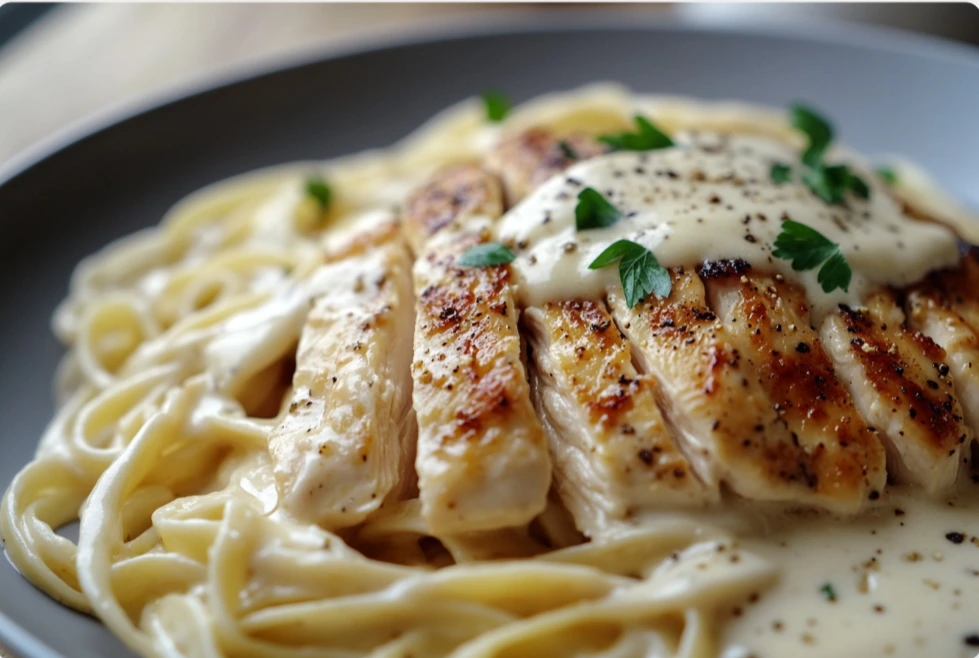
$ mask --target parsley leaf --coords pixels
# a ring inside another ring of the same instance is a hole
[[[660,266],[653,253],[640,244],[624,239],[613,243],[608,247],[589,265],[589,269],[600,269],[618,261],[620,278],[627,305],[631,308],[635,306],[651,293],[663,298],[667,297],[671,290],[671,279],[668,271]]]
[[[847,191],[853,192],[857,196],[863,199],[868,199],[870,195],[870,190],[865,181],[857,175],[852,173],[847,165],[842,164],[834,165],[826,165],[820,164],[804,173],[803,180],[815,194],[829,204],[839,204],[843,202]]]
[[[833,139],[833,131],[831,126],[826,120],[813,110],[801,104],[793,104],[790,108],[790,114],[792,125],[808,137],[809,143],[802,156],[802,162],[811,167],[815,167],[820,164],[825,153]]]
[[[622,212],[605,199],[599,192],[592,188],[587,187],[578,194],[578,202],[575,208],[576,230],[580,231],[599,228],[604,228],[614,225],[622,216]]]
[[[321,177],[312,177],[306,180],[305,189],[305,194],[317,201],[322,211],[326,211],[329,207],[332,199],[332,190],[328,183]]]
[[[863,199],[869,199],[870,195],[870,189],[864,180],[851,172],[848,168],[846,174],[846,187],[857,196]]]
[[[852,271],[845,258],[840,251],[836,251],[829,259],[825,261],[817,274],[817,281],[827,293],[837,288],[847,292],[850,284],[852,276]]]
[[[573,160],[577,160],[579,159],[578,155],[572,148],[565,139],[558,142],[558,146],[561,151],[566,158]]]
[[[790,166],[780,163],[775,163],[771,166],[770,175],[774,183],[780,184],[791,180],[792,171]]]
[[[864,180],[852,173],[846,164],[829,165],[822,161],[833,139],[833,130],[829,122],[812,109],[800,104],[795,104],[790,107],[790,117],[793,126],[807,136],[808,144],[801,157],[802,162],[810,169],[803,174],[803,182],[817,195],[828,204],[840,204],[844,202],[846,192],[851,192],[856,196],[863,199],[870,199],[870,189]],[[773,166],[772,175],[774,181],[779,182],[775,177],[775,171]]]
[[[503,93],[495,90],[485,90],[482,94],[487,119],[491,122],[500,122],[506,117],[510,109],[510,101]]]
[[[459,257],[457,264],[464,267],[486,267],[505,264],[513,261],[516,256],[511,250],[501,243],[493,242],[489,242],[476,245],[470,248]]]
[[[888,184],[893,185],[897,183],[897,177],[896,172],[892,169],[888,167],[881,167],[876,170],[877,175]]]
[[[813,193],[829,204],[839,204],[843,202],[846,190],[847,170],[846,165],[825,166],[820,163],[804,173],[803,180]]]
[[[598,140],[610,146],[613,150],[644,151],[666,148],[673,146],[673,141],[664,133],[654,126],[651,122],[641,115],[635,115],[634,120],[638,129],[634,133],[626,132],[611,134],[600,136]]]
[[[837,251],[838,246],[807,225],[787,219],[782,225],[782,230],[775,240],[773,254],[779,258],[792,260],[792,266],[794,270],[799,271],[811,270],[826,260]]]
[[[852,272],[845,258],[839,250],[839,245],[830,241],[823,235],[806,225],[788,219],[782,225],[782,229],[774,243],[773,255],[779,258],[791,261],[792,269],[796,271],[810,270],[822,265],[817,275],[817,280],[827,294],[837,288],[847,291],[852,277]]]
[[[831,583],[826,583],[821,587],[820,591],[829,602],[835,602],[837,599],[837,595],[835,589]]]
[[[636,251],[636,247],[643,248],[636,243],[624,239],[620,239],[610,245],[597,257],[589,265],[589,269],[600,269],[618,261],[627,255]]]

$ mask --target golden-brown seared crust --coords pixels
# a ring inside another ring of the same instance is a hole
[[[957,412],[950,379],[942,375],[945,355],[944,350],[933,341],[920,333],[911,331],[905,333],[906,340],[926,358],[924,369],[909,365],[909,357],[905,357],[888,337],[886,322],[877,324],[869,312],[859,311],[844,307],[839,311],[851,336],[850,347],[864,365],[867,378],[881,395],[906,408],[909,417],[922,427],[930,443],[942,451],[952,449],[964,440],[960,428],[961,416]],[[932,374],[927,372],[928,364],[933,370]]]
[[[401,232],[401,224],[396,221],[386,221],[366,231],[358,231],[348,239],[328,249],[326,255],[327,262],[337,261],[363,254],[370,249],[376,248],[397,238]]]
[[[591,536],[602,529],[605,514],[615,520],[644,507],[697,504],[715,498],[717,493],[701,484],[670,434],[656,403],[652,378],[637,373],[633,365],[630,346],[602,302],[573,300],[526,310],[525,317],[535,365],[535,403],[548,428],[558,488],[581,529]]]
[[[743,357],[753,366],[780,419],[790,432],[798,472],[812,494],[802,498],[806,502],[842,511],[857,511],[868,498],[876,497],[884,486],[886,477],[885,451],[878,439],[855,409],[810,323],[809,310],[804,291],[780,280],[753,274],[739,274],[743,269],[733,268],[729,276],[720,276],[708,284],[712,305],[729,327],[731,336]]]
[[[628,414],[635,409],[638,397],[642,405],[645,390],[651,389],[649,380],[634,373],[628,344],[601,303],[587,300],[572,300],[555,304],[547,304],[542,310],[550,321],[548,325],[551,341],[566,360],[577,362],[578,368],[569,368],[571,389],[577,399],[588,411],[588,421],[607,430],[622,429],[624,424],[628,435],[630,426],[625,421]],[[648,437],[653,441],[670,443],[668,436]]]
[[[528,381],[522,361],[513,286],[508,266],[473,268],[457,266],[458,256],[483,239],[481,229],[472,222],[478,216],[496,220],[502,212],[497,181],[479,168],[455,167],[442,172],[413,199],[407,224],[429,231],[452,230],[452,239],[422,242],[413,272],[417,298],[412,371],[414,385],[413,398],[420,428],[416,462],[423,513],[433,533],[447,535],[521,525],[529,521],[544,509],[550,482],[550,465],[544,433],[530,402]]]
[[[508,202],[512,205],[524,197],[531,191],[551,177],[577,162],[604,153],[607,149],[603,144],[584,134],[573,134],[562,140],[557,139],[551,132],[543,128],[531,128],[503,141],[487,159],[487,167],[502,178]]]
[[[935,273],[909,290],[905,297],[905,308],[910,326],[943,346],[946,351],[945,359],[956,395],[961,403],[966,420],[974,432],[979,425],[979,325],[979,262],[974,248],[961,262],[960,267]]]
[[[954,393],[944,350],[928,337],[907,327],[893,292],[880,292],[871,298],[866,309],[843,308],[826,319],[821,334],[838,368],[844,368],[850,374],[844,378],[855,404],[865,418],[886,437],[890,453],[889,467],[896,480],[914,482],[934,494],[946,493],[952,488],[960,468],[961,455],[973,435],[963,420],[961,407]]]
[[[678,268],[670,269],[674,287],[667,300],[652,296],[631,310],[617,292],[608,295],[615,318],[635,344],[639,363],[657,379],[658,401],[699,475],[708,482],[726,481],[735,492],[752,499],[813,504],[836,509],[847,509],[846,501],[820,497],[811,458],[792,435],[762,383],[757,368],[743,355],[731,333],[743,329],[723,324],[707,304],[703,283],[694,271]]]
[[[496,219],[502,215],[503,209],[502,191],[499,181],[476,164],[467,163],[449,166],[436,174],[431,181],[412,194],[406,202],[403,214],[405,230],[411,244],[417,253],[421,253],[425,241],[457,220],[462,221],[478,216]]]

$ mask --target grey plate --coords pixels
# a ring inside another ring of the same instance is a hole
[[[979,51],[922,37],[841,27],[821,28],[817,35],[758,30],[751,31],[593,19],[543,28],[519,27],[382,48],[323,59],[228,84],[159,106],[48,150],[17,171],[0,172],[0,260],[7,274],[0,278],[0,414],[6,431],[0,441],[0,484],[6,484],[30,456],[52,409],[49,384],[61,349],[48,331],[51,312],[65,293],[71,269],[80,258],[114,238],[157,222],[171,204],[204,184],[255,168],[291,160],[319,159],[392,142],[447,105],[487,87],[505,88],[516,100],[597,80],[617,79],[640,90],[718,98],[738,98],[781,106],[805,98],[830,114],[846,142],[869,153],[898,151],[916,159],[971,205],[979,206],[979,133],[974,124],[979,108]],[[131,655],[95,621],[58,606],[20,578],[5,560],[0,560],[0,640],[26,658],[107,658]]]

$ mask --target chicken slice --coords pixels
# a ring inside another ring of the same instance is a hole
[[[615,324],[602,302],[574,300],[526,310],[522,319],[528,331],[534,365],[531,372],[534,401],[549,437],[557,490],[581,531],[594,538],[614,521],[623,519],[642,508],[701,504],[717,498],[717,489],[704,486],[694,474],[669,433],[655,401],[651,379],[634,371],[630,346]]]
[[[655,401],[649,378],[635,373],[628,344],[602,303],[577,300],[527,310],[524,315],[536,366],[531,373],[535,405],[548,433],[558,492],[581,529],[593,537],[615,520],[621,520],[642,507],[701,504],[717,497],[717,489],[705,487],[692,473],[687,462],[668,433]],[[489,166],[499,172],[512,204],[574,162],[605,152],[605,147],[586,135],[572,135],[562,142],[546,130],[535,127],[504,141],[489,158]]]
[[[936,496],[948,493],[954,485],[960,470],[964,453],[973,435],[964,422],[959,402],[954,395],[944,350],[928,337],[906,327],[904,315],[893,294],[885,291],[876,294],[868,300],[867,308],[858,310],[844,307],[824,320],[820,332],[823,343],[861,415],[881,433],[888,451],[888,470],[896,481],[917,484],[930,494]]]
[[[960,267],[935,274],[909,291],[905,305],[910,327],[925,334],[946,350],[946,363],[953,382],[953,387],[962,407],[964,416],[974,432],[979,426],[979,337],[976,332],[979,327],[979,262],[974,252],[964,258]]]
[[[711,266],[703,272],[711,307],[728,329],[728,336],[744,360],[758,372],[762,387],[774,405],[781,421],[788,429],[799,454],[799,462],[809,486],[799,500],[839,512],[853,513],[859,510],[867,500],[878,495],[886,483],[886,454],[879,440],[856,410],[848,393],[841,383],[812,326],[804,291],[783,281],[750,273],[739,275],[737,269]],[[707,270],[720,273],[709,280]]]
[[[410,254],[401,237],[397,237],[355,256],[327,265],[332,288],[315,300],[299,340],[290,409],[270,437],[270,449],[282,506],[298,519],[334,529],[360,523],[386,499],[395,498],[414,487],[413,457],[416,431],[415,416],[411,406],[411,338],[414,312]]]
[[[651,373],[657,382],[657,401],[697,473],[709,484],[724,480],[735,492],[749,499],[818,505],[832,509],[848,509],[849,502],[819,495],[826,484],[819,481],[820,455],[812,455],[793,435],[763,383],[757,367],[737,348],[742,339],[731,334],[750,331],[744,326],[722,323],[706,303],[704,283],[696,273],[686,268],[672,268],[673,289],[667,300],[652,296],[630,310],[619,291],[608,294],[614,318],[635,345],[635,355],[641,371]]]
[[[487,167],[502,178],[509,205],[513,205],[552,176],[559,173],[577,161],[593,157],[607,151],[606,147],[592,138],[582,134],[572,134],[562,141],[544,128],[531,128],[505,140],[487,157]]]
[[[435,234],[449,235],[478,233],[488,222],[497,220],[503,213],[503,201],[499,181],[476,164],[464,163],[445,168],[438,172],[429,183],[414,192],[407,200],[404,211],[404,230],[415,253],[421,256],[426,250],[426,244]]]
[[[414,264],[414,281],[418,299],[414,339],[413,396],[419,427],[416,467],[423,514],[433,534],[443,536],[526,524],[545,508],[550,484],[550,464],[543,430],[533,410],[522,355],[513,285],[508,266],[473,268],[457,266],[458,256],[485,238],[483,227],[503,214],[499,181],[477,167],[462,165],[444,171],[413,196],[407,205],[405,221],[422,254]]]

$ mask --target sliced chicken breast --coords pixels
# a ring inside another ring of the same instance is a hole
[[[593,157],[607,151],[606,147],[591,137],[583,134],[575,134],[561,140],[544,128],[534,128],[522,132],[503,141],[487,158],[487,167],[502,178],[508,202],[512,206],[546,180],[578,161]]]
[[[856,512],[870,499],[878,495],[886,483],[886,454],[880,441],[856,410],[848,393],[841,383],[812,326],[804,291],[780,280],[751,273],[738,274],[739,267],[708,267],[704,273],[710,304],[726,327],[728,336],[744,360],[757,371],[763,389],[773,403],[779,419],[789,431],[809,488],[799,500],[839,512]]]
[[[881,292],[869,299],[866,310],[844,307],[824,320],[820,332],[823,343],[861,415],[881,433],[888,451],[888,470],[895,481],[916,484],[932,495],[942,495],[951,491],[960,472],[964,455],[973,434],[964,422],[960,405],[954,393],[944,350],[928,337],[907,327],[904,315],[892,292]]]
[[[668,299],[652,297],[630,309],[619,292],[608,295],[613,316],[635,345],[640,370],[656,377],[658,403],[700,477],[709,483],[724,481],[736,492],[749,499],[821,506],[833,510],[850,510],[859,503],[854,495],[866,485],[862,473],[835,474],[826,456],[835,451],[802,445],[800,437],[789,428],[780,405],[769,394],[758,366],[739,348],[749,331],[745,323],[724,323],[707,304],[705,288],[700,276],[688,269],[672,268],[673,289]],[[842,497],[835,491],[841,478],[851,491]],[[883,477],[876,474],[874,484]]]
[[[518,311],[508,266],[474,268],[457,266],[456,259],[469,248],[486,238],[481,226],[503,214],[499,181],[477,167],[463,165],[445,170],[408,202],[405,221],[421,253],[414,267],[414,281],[418,299],[414,338],[413,397],[419,425],[416,466],[423,515],[435,535],[449,535],[525,524],[544,509],[550,484],[550,465],[544,433],[532,407],[517,325]]]
[[[334,528],[356,525],[381,506],[382,502],[412,488],[416,424],[411,402],[411,340],[414,312],[410,255],[404,242],[395,233],[390,240],[358,255],[327,265],[331,289],[316,299],[302,331],[297,353],[292,395],[287,414],[270,435],[270,448],[282,507],[300,520]]]
[[[503,200],[499,180],[476,164],[464,163],[442,169],[425,185],[413,193],[406,202],[403,216],[405,232],[413,249],[419,258],[428,250],[427,242],[439,233],[445,243],[457,234],[470,235],[479,233],[503,214]]]
[[[594,537],[613,523],[643,508],[690,506],[717,499],[717,488],[702,484],[670,435],[655,400],[651,378],[635,372],[630,347],[602,302],[574,300],[526,310],[523,319],[530,343],[534,366],[531,371],[535,403],[549,437],[557,490],[583,533]]]
[[[638,375],[631,362],[631,350],[602,302],[575,300],[528,309],[523,315],[524,327],[531,343],[534,366],[531,370],[534,403],[548,433],[558,492],[581,530],[594,537],[610,525],[644,508],[701,504],[718,498],[717,488],[705,486],[693,473],[670,435],[657,406],[649,377]],[[530,129],[504,141],[488,159],[488,165],[500,174],[510,203],[518,201],[532,190],[573,163],[604,152],[606,147],[586,135],[573,135],[561,141],[545,129]]]
[[[979,262],[973,252],[964,258],[960,268],[938,273],[910,290],[905,305],[910,328],[921,332],[943,347],[946,352],[946,363],[953,382],[955,393],[961,404],[965,418],[974,432],[979,426],[979,337],[976,332],[979,327]]]

